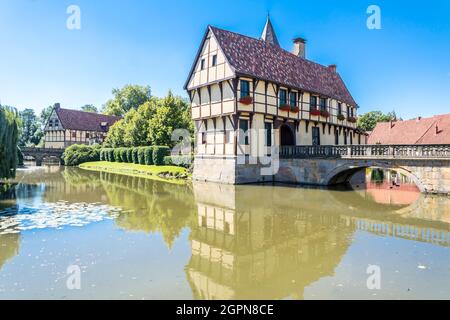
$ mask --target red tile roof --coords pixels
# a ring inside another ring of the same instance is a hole
[[[429,118],[423,118],[404,121],[388,122],[378,123],[369,136],[368,140],[368,144],[441,144],[450,144],[450,114],[440,115]]]
[[[339,74],[330,68],[297,56],[275,45],[264,41],[214,27],[210,28],[217,40],[219,45],[231,66],[237,74],[246,75],[257,78],[270,81],[290,87],[303,90],[337,99],[353,106],[357,105]]]
[[[59,108],[55,108],[57,114],[61,124],[64,129],[74,130],[89,131],[104,132],[108,131],[109,127],[117,121],[121,119],[120,117],[101,114],[91,112],[87,112],[76,110],[67,109]],[[101,125],[102,123],[107,123],[106,128]]]

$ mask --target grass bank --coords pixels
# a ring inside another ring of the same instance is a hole
[[[79,167],[86,170],[106,172],[153,179],[178,183],[182,183],[190,178],[190,174],[185,168],[174,166],[164,166],[144,165],[129,163],[123,163],[103,161],[98,161],[94,162],[87,162],[79,165]]]

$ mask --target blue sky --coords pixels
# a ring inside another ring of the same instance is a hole
[[[128,84],[150,84],[154,95],[163,96],[169,89],[184,96],[183,86],[204,32],[208,24],[256,37],[261,34],[268,10],[282,47],[291,51],[293,36],[304,36],[307,40],[307,58],[323,64],[337,64],[340,73],[363,112],[372,110],[395,111],[404,118],[450,113],[450,0],[410,1],[402,0],[308,1],[304,0],[286,1],[253,0],[239,1],[204,1],[70,0],[0,0],[0,102],[21,109],[28,107],[39,109],[59,101],[64,107],[77,108],[85,104],[93,104],[99,107],[111,97],[111,89]],[[367,7],[373,3],[381,8],[382,30],[370,30],[366,27]],[[78,5],[81,10],[81,30],[66,29],[67,7],[72,4]]]

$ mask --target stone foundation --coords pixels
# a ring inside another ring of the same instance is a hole
[[[339,158],[335,159],[280,159],[278,171],[273,175],[262,175],[260,170],[267,166],[259,164],[237,164],[237,158],[233,156],[222,157],[208,156],[195,156],[193,180],[206,181],[230,184],[242,184],[266,182],[276,182],[325,186],[347,182],[356,171],[369,167],[376,167],[396,170],[409,176],[416,184],[422,192],[427,193],[450,194],[450,160],[445,160],[372,160],[368,159],[362,160],[352,160]]]

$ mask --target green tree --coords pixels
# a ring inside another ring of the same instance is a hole
[[[109,128],[107,136],[105,140],[104,145],[107,146],[114,148],[124,146],[125,125],[125,121],[126,120],[122,119],[115,123]]]
[[[193,134],[193,125],[190,114],[190,108],[188,102],[179,97],[174,96],[170,91],[166,98],[159,98],[153,97],[136,109],[132,109],[126,113],[123,119],[115,123],[110,129],[105,141],[105,145],[111,147],[134,147],[154,145],[161,145],[172,146],[175,144],[171,140],[172,131],[175,129],[187,129]]]
[[[359,117],[358,120],[357,124],[359,129],[366,131],[372,131],[375,127],[378,122],[386,122],[397,119],[395,112],[390,112],[386,114],[384,114],[380,111],[372,111],[367,113],[366,113]]]
[[[110,115],[123,116],[132,109],[138,109],[139,106],[150,100],[151,95],[151,91],[149,86],[127,85],[120,89],[113,89],[112,92],[114,98],[108,101],[104,106],[103,113]]]
[[[41,121],[36,115],[33,109],[26,109],[19,113],[20,120],[20,131],[19,146],[33,146],[38,145],[43,135],[43,132],[41,126]]]
[[[19,123],[20,121],[16,110],[10,107],[4,107],[0,105],[0,179],[14,178],[17,164],[17,151],[19,135]]]
[[[190,108],[188,102],[180,97],[174,96],[170,90],[168,94],[165,98],[158,100],[156,111],[153,117],[149,118],[149,126],[148,137],[153,145],[163,145],[172,147],[176,142],[172,141],[172,132],[176,129],[188,129],[192,134],[193,130],[193,125],[190,116]]]
[[[42,110],[40,115],[40,119],[42,126],[45,126],[53,110],[53,106],[50,105]]]
[[[98,113],[98,109],[93,105],[91,104],[87,104],[83,106],[82,105],[81,110],[87,112]]]

